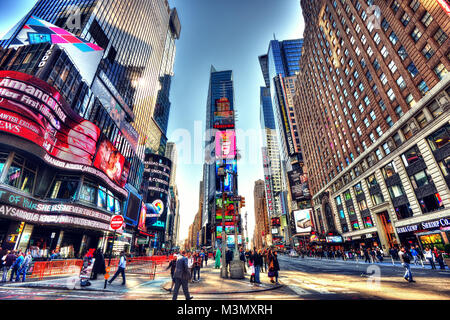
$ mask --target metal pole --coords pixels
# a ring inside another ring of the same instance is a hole
[[[227,238],[225,230],[225,188],[224,184],[225,176],[224,174],[222,177],[222,240],[222,250],[221,265],[222,263],[221,272],[221,277],[224,278],[228,278],[228,272],[226,264],[226,254]],[[225,170],[225,160],[223,160],[223,170]]]
[[[110,251],[109,259],[108,263],[108,267],[110,267],[112,253],[115,240],[116,230],[114,230],[113,236],[113,240]],[[106,279],[105,278],[104,289],[106,289],[107,283],[108,280]]]

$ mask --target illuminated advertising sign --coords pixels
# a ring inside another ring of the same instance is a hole
[[[226,98],[216,99],[216,110],[214,113],[214,122],[213,127],[217,129],[232,129],[235,127],[234,122],[234,113],[231,109],[230,103],[228,99]]]
[[[147,232],[146,223],[145,225],[146,221],[147,213],[145,204],[142,201],[141,204],[141,208],[139,220],[138,224],[138,228],[140,231]]]
[[[82,164],[91,165],[100,131],[98,127],[74,113],[66,104],[58,91],[43,81],[26,74],[12,71],[0,71],[0,109],[1,131],[16,135],[36,143],[49,154],[61,160]]]
[[[131,223],[132,226],[137,226],[139,221],[139,217],[141,212],[141,207],[142,197],[138,194],[137,193],[134,188],[127,184],[125,187],[127,191],[128,189],[129,194],[128,198],[125,204],[124,213],[124,219],[125,217],[127,223]]]
[[[327,236],[326,238],[326,242],[329,243],[341,243],[343,242],[343,238],[340,236]]]
[[[226,160],[224,164],[221,162],[216,162],[216,191],[220,193],[223,192],[234,192],[235,189],[234,184],[235,179],[234,178],[237,172],[237,161],[235,160]],[[224,178],[222,181],[222,178],[218,176],[219,170],[219,168],[224,165]]]
[[[145,206],[146,206],[147,218],[157,218],[161,216],[161,215],[164,211],[164,202],[162,201],[163,200],[157,199],[151,203],[146,203]]]
[[[308,184],[308,178],[301,167],[300,168],[288,172],[288,178],[290,186],[291,194],[294,201],[300,201],[309,200],[311,197]]]
[[[232,220],[235,213],[235,207],[234,203],[227,200],[226,199],[225,208],[225,220]],[[220,198],[216,198],[216,220],[222,220],[222,209],[223,211],[222,199]]]
[[[93,165],[95,167],[106,173],[109,178],[120,186],[124,187],[128,177],[130,167],[129,163],[112,144],[111,142],[106,139],[103,139],[100,144]]]
[[[229,130],[225,131],[217,131],[215,136],[216,146],[215,151],[216,159],[234,159],[236,155],[236,136],[234,130]]]
[[[234,234],[234,225],[231,224],[233,223],[227,222],[226,221],[225,230],[226,234],[228,235],[230,234]],[[222,237],[222,232],[223,228],[220,224],[219,226],[216,226],[216,239],[221,239]]]
[[[294,211],[294,215],[296,230],[297,233],[310,233],[312,228],[311,227],[311,219],[312,209],[306,209],[304,210],[300,210]]]
[[[235,235],[227,235],[227,245],[232,246],[235,244]],[[238,245],[242,244],[242,235],[239,234],[238,237]]]
[[[276,218],[272,218],[271,221],[271,225],[275,227],[277,226],[281,226],[281,222],[279,217],[274,217]]]

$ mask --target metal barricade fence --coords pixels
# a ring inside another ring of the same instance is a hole
[[[70,259],[66,260],[46,261],[40,261],[34,262],[32,267],[31,274],[27,277],[31,279],[43,280],[44,277],[63,277],[70,276],[79,275],[83,264],[83,260],[79,259]]]

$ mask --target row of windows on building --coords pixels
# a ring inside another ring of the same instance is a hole
[[[423,214],[436,211],[444,208],[441,197],[437,191],[428,169],[423,161],[423,157],[417,145],[415,145],[401,155],[401,160],[405,168]],[[399,169],[394,160],[381,168],[381,172],[384,179],[398,219],[408,218],[413,214],[405,193],[404,187],[399,177]],[[335,202],[343,231],[348,232],[344,210],[342,204],[344,199],[347,208],[348,216],[351,222],[352,231],[360,229],[357,217],[354,208],[350,188],[343,192],[343,200],[339,196],[335,197]],[[358,182],[353,188],[357,203],[363,222],[365,229],[373,226],[370,213],[362,186],[362,182]],[[450,124],[445,125],[426,138],[432,151],[441,150],[447,145],[450,140]],[[372,203],[375,207],[385,202],[380,186],[375,173],[373,173],[365,179],[367,185]],[[450,188],[450,156],[444,154],[444,156],[435,158],[448,187]]]

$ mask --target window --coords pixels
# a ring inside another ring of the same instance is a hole
[[[398,2],[396,1],[398,0],[394,0],[392,4],[391,5],[391,9],[396,13],[398,10],[400,6]]]
[[[403,114],[404,114],[400,105],[398,106],[394,109],[394,110],[396,114],[397,114],[399,118],[403,116]]]
[[[414,63],[411,62],[408,66],[407,68],[413,78],[419,73],[419,72],[414,64]]]
[[[407,167],[417,161],[422,159],[422,156],[417,146],[415,146],[413,147],[404,153],[403,153],[401,157],[405,167]]]
[[[442,80],[444,76],[448,73],[448,71],[445,67],[443,63],[439,63],[434,69],[435,74],[437,75],[440,80]]]
[[[373,51],[370,46],[367,48],[367,53],[369,56],[370,58],[372,56],[374,52]]]
[[[4,183],[25,192],[29,193],[33,193],[34,186],[35,180],[37,173],[37,165],[33,162],[31,162],[20,156],[15,154],[12,162],[8,169]],[[6,159],[2,157],[2,160],[6,161]],[[3,169],[4,163],[1,166]]]
[[[381,39],[378,33],[375,33],[374,36],[374,40],[377,45],[380,43]]]
[[[422,33],[418,27],[415,27],[412,31],[410,35],[411,35],[412,39],[416,42],[421,38],[422,34]]]
[[[369,127],[370,123],[368,119],[366,118],[365,117],[364,122],[365,126],[368,127]]]
[[[386,110],[386,106],[383,100],[381,100],[378,102],[380,107],[382,111]],[[378,92],[376,89],[376,84],[373,89],[374,89],[374,92]]]
[[[410,19],[409,15],[405,12],[401,18],[400,20],[404,26],[407,26],[408,22],[409,24]]]
[[[105,187],[100,186],[98,190],[97,202],[97,206],[104,209],[107,209],[107,192]]]
[[[418,199],[419,201],[420,206],[423,213],[427,213],[435,211],[441,209],[445,208],[444,207],[442,200],[438,192],[437,194],[432,194],[425,197],[421,199]]]
[[[444,31],[440,28],[439,28],[436,32],[434,36],[435,41],[436,40],[439,45],[443,45],[443,44],[447,39],[448,37]]]
[[[430,13],[426,11],[421,20],[421,22],[425,25],[423,26],[428,27],[433,20],[433,18]]]
[[[386,85],[387,81],[386,75],[383,73],[380,75],[380,79],[383,85]]]
[[[433,56],[435,52],[431,46],[431,45],[427,43],[422,50],[422,54],[424,55],[426,59],[430,59]]]
[[[418,172],[412,176],[410,176],[410,180],[412,185],[414,189],[417,189],[421,187],[429,184],[432,183],[432,180],[428,172],[428,170],[423,170]]]
[[[413,214],[413,213],[410,207],[409,203],[396,207],[394,209],[399,220],[407,218],[412,216]]]
[[[381,25],[384,31],[387,31],[388,27],[389,29],[389,24],[387,20],[384,18],[383,19]]]
[[[433,151],[441,148],[447,144],[449,142],[450,138],[450,125],[446,123],[446,125],[436,131],[432,134],[427,137],[428,143],[429,141],[430,146]]]
[[[361,183],[359,183],[355,185],[354,188],[355,194],[358,195],[363,194],[363,191]]]
[[[381,151],[378,149],[376,149],[375,153],[378,160],[381,160],[383,156],[382,155]]]
[[[382,172],[385,179],[386,179],[396,174],[398,171],[397,169],[394,161],[392,161],[392,162],[388,164],[382,168]]]
[[[335,199],[336,206],[338,206],[342,204],[341,197],[339,196],[338,195]]]
[[[370,118],[371,116],[372,120],[375,120],[376,118],[375,112],[372,110],[370,113]]]
[[[79,197],[81,201],[90,202],[88,203],[96,204],[96,201],[97,187],[95,184],[87,182],[84,182],[81,189],[80,193],[80,197]]]
[[[353,220],[351,221],[352,229],[353,230],[358,230],[360,229],[359,224],[357,220]]]
[[[368,209],[367,204],[365,199],[362,200],[358,202],[358,206],[360,211],[363,211]]]
[[[397,43],[398,39],[398,38],[394,32],[392,31],[389,37],[390,40],[393,45],[395,45]]]
[[[392,199],[399,197],[403,195],[404,195],[404,190],[401,184],[398,184],[388,187],[389,193]]]
[[[386,47],[384,45],[381,50],[381,53],[384,58],[385,58],[387,57],[389,53]]]
[[[439,105],[436,101],[434,101],[426,107],[428,108],[428,109],[433,116],[435,118],[441,115],[443,112],[442,108]]]
[[[382,145],[384,151],[387,156],[391,151],[387,142]]]
[[[373,143],[374,142],[376,141],[375,136],[373,132],[372,131],[369,135],[369,137]]]
[[[396,97],[391,87],[387,92],[388,98],[389,96],[390,101],[394,101]]]
[[[416,12],[420,6],[420,1],[418,0],[413,0],[409,3],[411,4],[409,5],[414,12]]]
[[[426,95],[424,94],[429,91],[429,89],[425,81],[423,80],[419,83],[418,88],[421,91],[422,95]]]
[[[384,198],[382,194],[383,193],[374,193],[376,194],[372,194],[371,197],[372,201],[374,205],[378,205],[384,202]]]
[[[409,107],[412,107],[415,103],[415,101],[412,95],[413,94],[408,94],[406,98],[405,99],[405,100]]]
[[[404,60],[408,57],[408,55],[406,50],[402,45],[397,52],[401,59]]]
[[[57,175],[52,185],[50,198],[55,199],[67,199],[76,200],[76,193],[78,188],[79,180],[79,176],[67,176]]]
[[[399,147],[403,142],[401,138],[399,133],[397,133],[392,136],[394,137],[392,137],[396,146]]]
[[[405,89],[406,88],[406,84],[402,76],[401,76],[396,80],[397,84],[401,90]]]
[[[374,226],[373,223],[373,222],[370,216],[367,216],[362,218],[363,222],[365,228],[370,228]]]
[[[380,137],[381,137],[383,133],[381,127],[379,126],[377,126],[376,131],[379,136]]]
[[[389,68],[393,74],[396,72],[397,68],[395,62],[392,60],[389,64]]]
[[[428,121],[427,122],[427,118],[426,118],[424,113],[422,112],[420,112],[415,118],[417,121],[420,127],[420,128],[424,128]]]
[[[385,119],[387,124],[388,124],[389,127],[392,127],[394,123],[393,122],[391,116],[387,116],[389,117],[385,117],[387,118]]]
[[[413,136],[411,135],[413,135],[411,130],[408,124],[404,126],[401,130],[406,140],[407,140]]]

